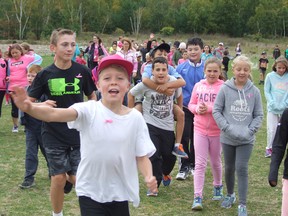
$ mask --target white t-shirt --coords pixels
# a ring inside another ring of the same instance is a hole
[[[71,106],[77,111],[78,115],[77,120],[67,123],[69,128],[77,129],[80,133],[80,137],[81,143],[80,147],[81,153],[81,161],[79,165],[76,177],[76,190],[77,196],[84,196],[89,197],[94,200],[101,203],[116,201],[132,201],[134,206],[138,206],[140,201],[139,194],[139,183],[136,157],[146,156],[150,157],[154,154],[155,148],[150,138],[147,126],[140,112],[134,109],[129,113],[125,115],[117,115],[103,105],[101,101],[89,101],[81,103],[77,103]]]

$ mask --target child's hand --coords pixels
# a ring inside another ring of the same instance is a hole
[[[156,89],[157,92],[163,93],[168,89],[168,85],[166,84],[161,84],[163,85],[158,85],[158,87]]]
[[[151,33],[150,35],[150,39],[153,39],[155,35],[153,34],[155,33]]]
[[[203,102],[201,102],[198,107],[197,112],[198,114],[202,115],[206,113],[208,109],[208,106]]]
[[[151,176],[149,177],[145,177],[145,181],[148,188],[151,192],[156,193],[158,189],[157,188],[157,182],[155,176]]]

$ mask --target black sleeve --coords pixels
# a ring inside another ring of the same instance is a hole
[[[270,181],[278,181],[278,175],[279,167],[285,154],[285,152],[288,140],[288,109],[286,108],[277,127],[277,129],[273,143],[272,148],[272,153],[270,167],[269,177],[268,179],[270,184]]]
[[[84,53],[88,53],[90,46],[87,46],[84,52]]]
[[[147,43],[147,51],[148,53],[151,49],[151,46],[152,42],[150,39]]]
[[[92,78],[90,69],[87,68],[87,73],[85,73],[85,79],[84,83],[85,83],[83,90],[85,95],[88,96],[90,96],[93,92],[97,90]]]

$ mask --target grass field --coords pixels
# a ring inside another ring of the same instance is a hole
[[[51,210],[49,198],[49,182],[47,169],[43,156],[39,152],[39,167],[36,176],[36,186],[28,190],[19,189],[18,185],[22,182],[24,173],[25,145],[25,135],[23,127],[20,127],[19,133],[11,133],[12,121],[10,116],[11,106],[6,106],[4,102],[0,122],[0,212],[0,216],[45,216],[51,215]],[[164,215],[184,215],[195,215],[212,216],[210,215],[225,216],[236,215],[237,209],[237,204],[230,209],[224,209],[220,208],[220,201],[211,201],[212,189],[212,179],[210,167],[207,169],[203,204],[205,209],[200,212],[191,212],[191,205],[193,201],[193,178],[189,177],[186,181],[181,181],[173,180],[172,185],[165,188],[161,185],[159,196],[155,198],[151,198],[146,197],[146,189],[141,178],[141,186],[140,191],[141,203],[139,208],[130,207],[130,212],[132,216],[145,215],[153,216]],[[277,188],[271,188],[268,184],[267,178],[269,169],[270,159],[264,158],[264,152],[266,144],[266,120],[264,119],[262,127],[257,134],[257,139],[249,165],[249,178],[248,201],[247,205],[249,215],[265,215],[269,216],[280,215],[281,199],[281,179]],[[64,215],[75,216],[80,215],[79,210],[78,202],[74,189],[71,193],[65,196],[64,211]],[[258,71],[254,68],[253,75],[256,84],[263,94],[263,86],[258,86]],[[52,56],[45,56],[43,65],[49,65],[52,61]],[[258,57],[254,56],[251,58],[255,64],[257,64]],[[175,177],[177,172],[176,165],[171,176]],[[263,106],[266,113],[265,100],[263,96]],[[235,191],[237,195],[237,184]],[[269,62],[274,62],[270,58]],[[231,70],[228,74],[231,76]],[[224,193],[227,191],[225,187]],[[224,179],[223,184],[225,185]]]

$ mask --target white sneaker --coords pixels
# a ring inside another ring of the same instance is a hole
[[[190,172],[191,170],[191,175],[194,176],[195,170],[195,168],[191,168]]]
[[[14,133],[18,133],[18,126],[13,126],[12,131]]]
[[[178,172],[178,174],[176,175],[176,179],[179,180],[184,180],[188,177],[187,176],[186,172],[183,172],[182,171]]]

